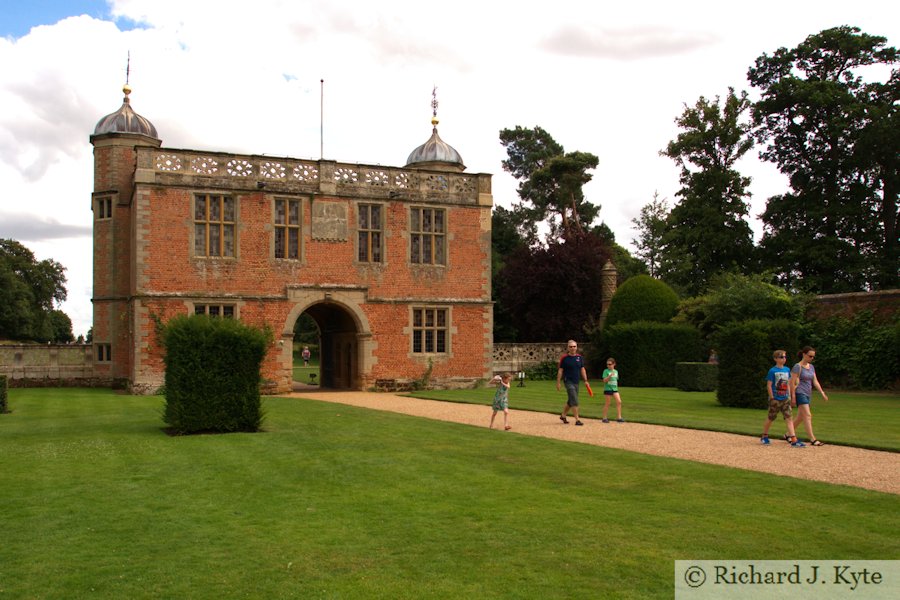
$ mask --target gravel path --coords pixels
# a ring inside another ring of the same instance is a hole
[[[502,415],[498,415],[494,425],[498,435],[523,434],[621,449],[652,455],[664,456],[862,488],[900,495],[900,454],[831,445],[819,447],[791,448],[787,443],[774,440],[770,446],[762,446],[757,437],[634,423],[602,423],[597,419],[583,419],[584,427],[576,427],[572,418],[565,426],[556,415],[527,411],[510,410],[511,431],[505,433],[502,428]],[[487,406],[418,399],[382,393],[304,390],[294,393],[291,397],[306,398],[465,424],[487,428],[492,410]]]

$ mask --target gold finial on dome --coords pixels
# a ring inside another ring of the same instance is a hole
[[[439,137],[437,128],[438,122],[437,113],[438,103],[436,95],[437,87],[433,87],[431,104],[433,115],[431,121],[433,129],[431,138],[412,152],[407,160],[406,167],[461,172],[465,170],[465,166],[461,157],[457,151]]]
[[[123,87],[122,90],[125,95],[124,102],[129,104],[129,94],[131,93],[132,89],[129,84],[130,80],[130,50],[127,54],[126,75],[126,82]]]
[[[431,105],[433,110],[433,116],[431,122],[435,128],[439,122],[437,115],[438,102],[436,96],[436,91],[437,89],[435,85],[433,88]]]

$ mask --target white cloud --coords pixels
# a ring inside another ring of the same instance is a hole
[[[711,33],[677,30],[661,27],[632,27],[621,29],[589,29],[576,25],[566,25],[547,37],[542,44],[545,49],[561,54],[592,58],[607,58],[621,60],[631,60],[678,55],[697,50],[707,49],[719,41],[717,36]]]

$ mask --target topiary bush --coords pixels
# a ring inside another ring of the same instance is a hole
[[[271,333],[247,326],[234,319],[212,318],[200,315],[175,317],[162,329],[162,340],[165,350],[165,390],[166,404],[163,419],[173,432],[180,434],[203,432],[250,432],[259,430],[263,418],[260,395],[260,367],[271,339]]]
[[[731,323],[721,328],[715,336],[719,357],[717,395],[718,402],[725,406],[749,408],[768,408],[768,400],[765,379],[769,369],[774,365],[772,354],[777,348],[786,350],[789,358],[794,356],[799,347],[800,325],[789,320],[752,320]],[[789,359],[787,367],[793,366]]]
[[[716,389],[718,381],[718,365],[705,362],[680,362],[675,364],[675,387],[683,391],[712,391]]]
[[[606,328],[604,335],[610,356],[615,357],[620,374],[620,384],[628,386],[643,387],[675,387],[675,363],[698,360],[701,348],[699,332],[695,328],[685,325],[645,322],[619,324]]]
[[[610,327],[618,324],[642,321],[668,323],[675,314],[679,303],[678,295],[666,284],[647,275],[638,275],[627,280],[621,285],[612,297],[606,318],[605,327]]]

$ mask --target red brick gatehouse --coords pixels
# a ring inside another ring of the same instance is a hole
[[[411,153],[405,167],[392,167],[163,147],[154,125],[132,110],[127,85],[122,108],[99,121],[90,140],[94,148],[94,252],[93,337],[96,374],[136,393],[153,393],[164,381],[163,357],[156,326],[179,314],[205,314],[237,318],[251,325],[271,327],[275,340],[263,364],[264,391],[281,393],[292,389],[292,333],[298,317],[305,312],[317,322],[321,335],[321,382],[324,387],[354,389],[407,384],[429,374],[433,386],[462,386],[490,376],[492,359],[491,248],[491,174],[466,174],[461,155],[438,136],[436,118],[431,138]]]

